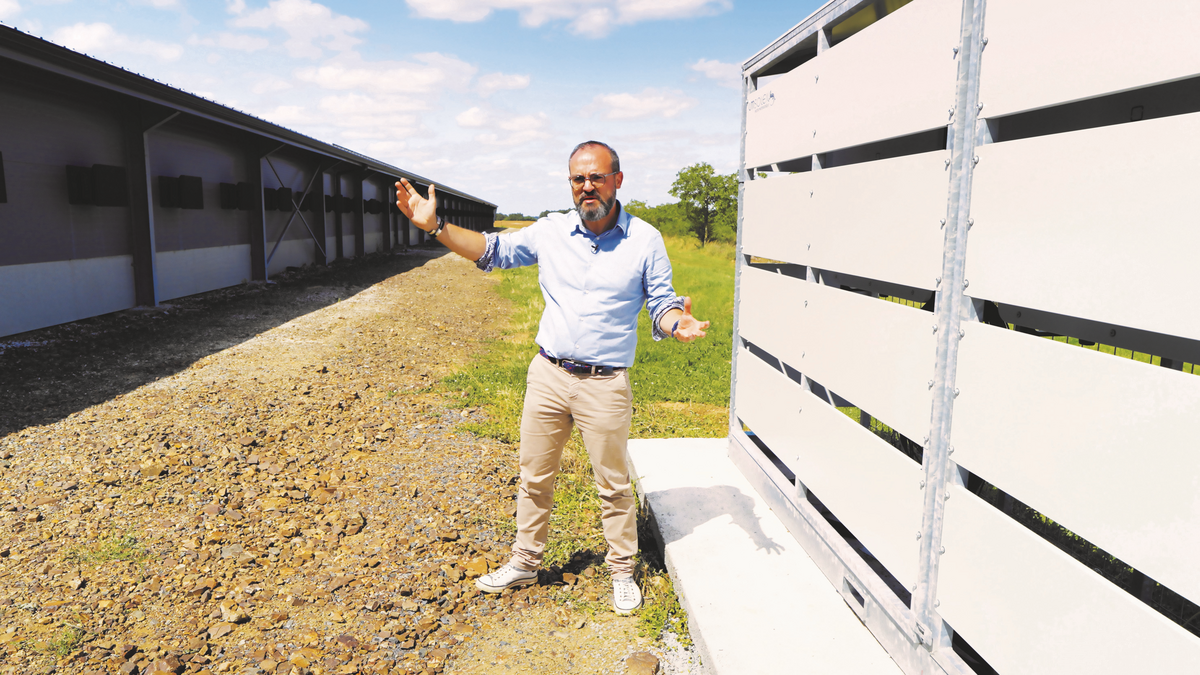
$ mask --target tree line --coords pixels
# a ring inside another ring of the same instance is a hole
[[[652,224],[665,235],[681,237],[695,237],[701,246],[711,241],[735,241],[737,222],[737,173],[718,174],[710,164],[703,162],[680,169],[669,191],[679,202],[650,206],[640,199],[622,203],[627,212]],[[566,213],[569,209],[554,211],[548,210],[535,217],[518,213],[508,214],[496,213],[496,220],[523,221],[536,220],[554,212]]]

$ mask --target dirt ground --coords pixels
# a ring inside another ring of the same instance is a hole
[[[498,597],[477,594],[472,579],[507,560],[517,470],[515,449],[456,430],[457,423],[485,412],[456,406],[430,385],[465,363],[497,334],[509,310],[469,262],[437,250],[373,256],[353,263],[296,271],[270,284],[245,286],[31,333],[0,345],[0,673],[465,673],[625,673],[627,655],[646,650],[662,658],[663,672],[689,672],[689,655],[637,637],[635,620],[600,611],[610,590],[603,570],[585,565],[543,572],[539,585]]]

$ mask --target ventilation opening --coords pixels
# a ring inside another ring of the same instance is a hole
[[[818,165],[823,169],[833,168],[880,160],[946,150],[948,142],[948,126],[894,138],[827,152],[817,155]],[[770,177],[775,173],[798,173],[812,171],[813,165],[813,156],[807,156],[756,168],[753,171],[766,175],[758,177]]]
[[[830,46],[837,45],[907,4],[912,0],[874,0],[855,12],[850,14],[828,29]]]
[[[843,578],[843,595],[849,594],[857,603],[861,607],[865,607],[865,601],[863,596],[851,582],[848,578]]]
[[[906,607],[911,607],[911,592],[902,585],[888,570],[819,499],[812,491],[805,488],[804,497],[843,539],[849,546],[875,573]],[[795,477],[761,439],[739,419],[738,421],[742,429],[760,451],[778,468],[795,484]]]
[[[801,280],[808,280],[810,268],[817,282],[844,290],[879,299],[894,302],[930,312],[934,311],[935,291],[927,289],[922,289],[901,284],[847,274],[754,256],[745,256],[744,262],[747,266]]]
[[[952,640],[952,650],[978,675],[1000,675],[997,671],[987,663],[979,653],[956,632],[954,632]]]
[[[983,323],[1061,342],[1145,363],[1199,375],[1200,369],[1195,364],[1200,361],[1200,343],[1194,340],[1062,315],[1011,305],[1002,305],[988,301],[982,301],[983,308],[981,318]]]
[[[1200,606],[1154,580],[1083,538],[974,474],[968,472],[967,489],[1035,534],[1194,635],[1200,636]]]
[[[1004,142],[1048,135],[1200,112],[1200,76],[1187,79],[1079,101],[987,120],[987,127],[992,142]]]

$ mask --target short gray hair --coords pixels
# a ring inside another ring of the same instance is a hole
[[[578,144],[572,151],[568,159],[569,161],[581,150],[587,147],[596,146],[605,148],[609,153],[611,161],[611,169],[614,173],[620,171],[620,162],[618,154],[612,147],[605,143],[593,140],[589,140]]]

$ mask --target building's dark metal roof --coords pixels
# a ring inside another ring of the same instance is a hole
[[[0,58],[14,61],[108,90],[158,104],[184,113],[250,132],[295,147],[348,162],[383,174],[407,178],[423,184],[436,183],[439,187],[439,193],[471,200],[495,208],[493,203],[337,145],[318,140],[254,116],[77,52],[8,26],[0,25]]]

